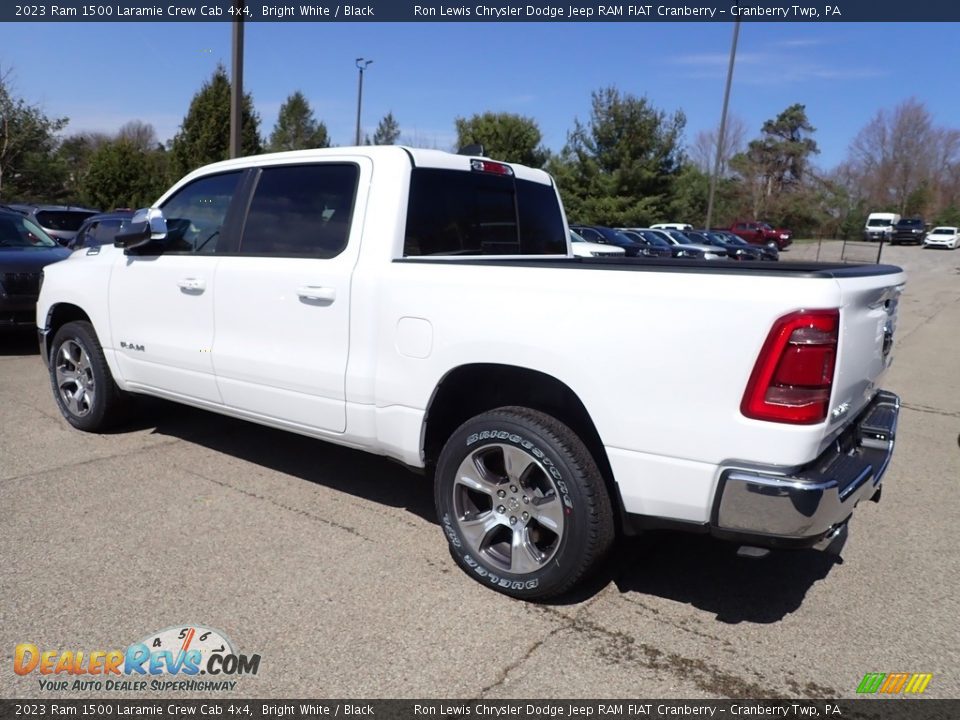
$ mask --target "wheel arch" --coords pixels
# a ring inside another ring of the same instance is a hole
[[[619,529],[622,512],[622,504],[607,454],[597,429],[583,402],[572,388],[554,376],[524,367],[492,363],[476,363],[459,366],[448,371],[434,389],[425,414],[421,434],[421,455],[427,468],[433,469],[446,441],[456,429],[470,418],[487,411],[503,406],[523,406],[548,414],[565,424],[583,441],[599,469],[610,498]]]
[[[85,321],[93,324],[91,319],[87,313],[77,305],[66,302],[53,304],[48,310],[44,326],[47,338],[51,341],[61,327],[69,322],[78,321]],[[48,340],[45,347],[46,357],[42,358],[49,364],[49,354],[51,350],[51,344]]]

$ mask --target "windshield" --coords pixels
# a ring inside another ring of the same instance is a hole
[[[84,221],[89,217],[98,213],[79,211],[40,211],[36,213],[36,219],[40,222],[43,227],[53,230],[74,232],[78,230]]]
[[[868,227],[886,227],[892,224],[892,219],[870,219],[867,224]]]
[[[571,230],[569,231],[571,242],[588,242],[584,238],[575,231]]]
[[[670,247],[670,244],[657,233],[648,231],[641,231],[640,235],[651,245],[659,247]]]
[[[0,248],[18,247],[22,248],[49,247],[58,247],[57,243],[46,234],[40,227],[23,217],[10,215],[0,216]]]
[[[935,235],[952,235],[957,233],[957,229],[952,227],[938,227],[933,230],[930,234]]]
[[[667,230],[668,234],[674,239],[678,242],[682,244],[694,244],[692,240],[685,234],[679,231],[673,230]]]
[[[725,235],[720,236],[726,240],[728,244],[742,246],[748,246],[749,244],[747,241],[740,237],[735,235]]]
[[[922,220],[918,219],[902,219],[898,224],[898,225],[911,227],[916,226],[922,226]]]

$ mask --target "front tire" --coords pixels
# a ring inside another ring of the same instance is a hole
[[[116,385],[111,374],[95,331],[89,322],[76,321],[67,323],[58,330],[52,343],[49,370],[53,394],[59,409],[67,421],[75,428],[89,432],[98,432],[109,428],[121,419],[126,403],[126,395]]]
[[[610,548],[614,537],[613,509],[601,473],[583,442],[570,428],[547,414],[521,407],[503,407],[473,417],[454,432],[442,450],[436,471],[435,498],[438,516],[457,564],[475,580],[509,596],[531,600],[543,600],[569,591],[597,565]]]

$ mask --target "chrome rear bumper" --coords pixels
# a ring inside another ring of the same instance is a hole
[[[775,547],[814,547],[825,549],[838,539],[841,544],[846,532],[846,523],[858,502],[865,499],[879,499],[880,484],[892,455],[900,402],[895,394],[881,390],[857,419],[817,460],[787,475],[748,470],[728,470],[721,477],[712,516],[711,534],[753,545]]]

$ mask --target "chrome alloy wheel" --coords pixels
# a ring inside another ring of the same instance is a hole
[[[492,565],[506,572],[517,574],[528,574],[539,570],[551,560],[560,546],[565,527],[565,508],[555,482],[540,461],[519,447],[503,444],[488,444],[470,453],[458,468],[453,486],[453,508],[459,530],[471,549]]]
[[[89,414],[94,405],[96,397],[96,390],[94,376],[90,358],[85,348],[74,339],[67,339],[61,345],[55,361],[55,370],[56,382],[60,397],[64,404],[75,417],[82,417]]]

